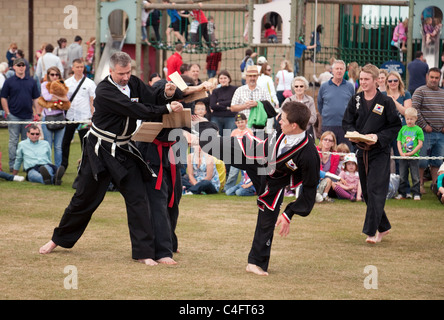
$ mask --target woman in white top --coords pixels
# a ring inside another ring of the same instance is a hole
[[[279,103],[279,105],[282,105],[283,101],[285,100],[284,93],[285,90],[290,90],[291,92],[291,86],[293,78],[294,78],[293,71],[290,64],[288,60],[283,60],[281,64],[281,69],[277,72],[275,77],[276,89],[277,96]]]
[[[260,70],[259,75],[257,82],[257,86],[264,88],[270,95],[272,102],[272,104],[276,107],[274,108],[279,108],[279,104],[278,99],[276,95],[276,91],[273,80],[271,76],[272,72],[271,66],[267,63],[263,63]]]

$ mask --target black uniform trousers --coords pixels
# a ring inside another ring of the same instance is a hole
[[[180,171],[180,163],[176,167],[174,190],[173,196],[173,187],[171,167],[163,167],[162,180],[159,191],[156,188],[157,178],[151,179],[146,183],[147,194],[149,195],[149,205],[152,216],[155,238],[155,256],[156,260],[161,258],[173,256],[173,252],[177,252],[178,244],[177,236],[175,232],[179,214],[179,204],[182,194],[182,185]],[[151,165],[151,167],[156,174],[159,175],[160,166]],[[175,198],[171,201],[172,196]]]
[[[374,236],[376,231],[383,232],[391,229],[391,226],[384,209],[389,186],[390,176],[390,153],[379,150],[373,150],[367,151],[359,150],[357,158],[358,160],[358,168],[362,191],[362,194],[367,206],[366,214],[363,229],[363,233],[369,236]]]
[[[248,263],[256,265],[260,267],[265,271],[267,271],[270,259],[271,246],[272,244],[275,225],[279,215],[282,202],[283,202],[284,192],[282,191],[280,196],[275,207],[274,211],[268,209],[265,205],[263,210],[259,209],[256,227],[251,250],[248,256]]]
[[[81,166],[78,177],[78,185],[75,193],[70,203],[66,209],[58,227],[54,229],[52,240],[58,245],[62,247],[69,248],[73,247],[85,230],[94,212],[103,200],[113,175],[113,168],[107,166],[107,162],[103,162],[105,170],[99,173],[97,179],[94,179],[93,172],[88,155],[84,153]],[[138,163],[132,157],[128,157],[120,163],[126,168],[127,172],[124,178],[117,182],[113,178],[113,182],[124,198],[127,210],[128,223],[132,248],[132,259],[145,259],[149,258],[154,259],[154,235],[145,186]]]
[[[61,166],[65,167],[65,171],[68,168],[71,143],[74,137],[75,132],[79,125],[80,124],[67,124],[66,123],[64,136],[62,142],[62,159]],[[85,127],[85,129],[78,130],[78,132],[80,140],[81,150],[83,150],[83,140],[89,129]]]

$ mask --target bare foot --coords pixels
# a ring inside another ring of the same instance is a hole
[[[156,266],[158,263],[152,259],[148,258],[149,259],[138,259],[138,262],[145,264],[149,266]]]
[[[163,257],[165,258],[161,258],[155,261],[161,264],[174,265],[178,264],[177,263],[176,261],[169,257]]]
[[[371,244],[375,244],[376,242],[376,236],[371,236],[373,237],[368,236],[370,237],[367,237],[366,242]]]
[[[256,265],[252,264],[248,264],[246,268],[246,271],[249,272],[259,275],[264,276],[268,276],[268,272],[265,271],[260,267]]]
[[[52,252],[57,246],[51,239],[49,242],[48,242],[39,249],[39,253],[42,254],[48,254]]]
[[[381,242],[383,237],[389,233],[390,233],[390,230],[389,230],[379,233],[378,231],[378,234],[376,236],[376,242]]]

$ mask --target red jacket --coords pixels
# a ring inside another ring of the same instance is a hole
[[[330,168],[328,172],[335,174],[336,174],[337,169],[340,161],[340,156],[338,155],[331,155],[330,158]],[[322,157],[322,154],[318,145],[317,148],[319,152],[320,157]],[[320,170],[323,171],[322,162],[321,160],[321,166]]]
[[[174,54],[170,56],[167,60],[167,80],[172,80],[168,78],[170,77],[168,76],[176,71],[180,74],[180,68],[183,62],[182,63],[182,58],[180,54],[177,52],[174,53]]]

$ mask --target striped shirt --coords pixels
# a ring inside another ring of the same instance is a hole
[[[439,88],[436,90],[431,89],[426,84],[416,89],[413,95],[412,100],[412,105],[418,112],[418,119],[416,123],[419,126],[423,129],[428,125],[431,126],[434,132],[440,132],[444,127],[444,89]]]

